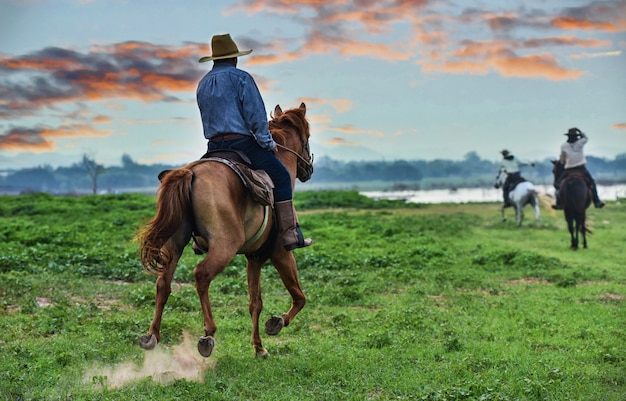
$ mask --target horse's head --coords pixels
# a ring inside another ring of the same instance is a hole
[[[554,182],[555,186],[560,177],[563,172],[564,169],[564,165],[561,161],[557,159],[558,160],[552,160],[553,167],[552,171],[554,176]]]
[[[507,176],[507,172],[503,170],[501,171],[499,171],[496,177],[494,184],[494,188],[498,189],[499,188],[503,185],[505,181]]]
[[[313,156],[310,151],[309,141],[310,133],[309,124],[306,118],[306,107],[304,103],[301,103],[300,107],[288,110],[283,112],[279,105],[275,107],[273,115],[269,123],[270,130],[278,146],[296,156],[296,176],[300,181],[305,182],[309,180],[313,173]]]

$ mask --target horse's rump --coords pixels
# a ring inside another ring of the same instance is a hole
[[[591,193],[588,185],[581,173],[577,172],[578,173],[569,175],[562,180],[559,189],[559,197],[563,205],[564,210],[568,210],[577,213],[584,213],[586,209],[590,204],[591,200]]]

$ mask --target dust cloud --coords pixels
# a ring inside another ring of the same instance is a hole
[[[125,362],[112,366],[100,366],[89,369],[84,376],[84,382],[99,388],[113,389],[118,388],[130,382],[151,377],[154,382],[168,384],[176,380],[183,379],[202,383],[204,374],[207,369],[214,368],[215,364],[214,359],[206,359],[200,356],[197,350],[196,343],[188,333],[183,333],[183,342],[179,345],[173,346],[170,350],[159,345],[153,350],[145,352],[143,363],[140,367],[136,362]]]

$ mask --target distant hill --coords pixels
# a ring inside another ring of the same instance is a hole
[[[448,160],[442,159],[428,160],[362,161],[344,161],[323,157],[315,161],[315,170],[311,180],[306,183],[299,183],[296,189],[358,189],[362,190],[375,189],[428,189],[439,188],[488,187],[492,185],[497,171],[499,162],[481,159],[476,152],[470,152],[461,160]],[[44,192],[56,194],[79,194],[92,192],[96,181],[97,193],[135,192],[154,193],[158,186],[158,173],[164,170],[180,167],[160,164],[144,165],[135,162],[127,155],[122,155],[120,166],[97,166],[102,170],[97,177],[90,176],[84,162],[78,162],[66,167],[53,168],[45,165],[33,168],[2,172],[0,176],[0,193],[17,194],[27,192]],[[587,165],[599,184],[607,185],[626,182],[626,152],[611,160],[587,155]],[[521,175],[538,184],[550,185],[552,181],[552,162],[548,159],[534,161],[535,167],[524,167]]]

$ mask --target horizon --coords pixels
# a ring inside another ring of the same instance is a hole
[[[44,165],[62,166],[87,154],[103,165],[116,165],[123,153],[142,164],[182,165],[200,157],[206,147],[195,98],[196,85],[213,63],[198,64],[199,57],[212,53],[209,44],[213,34],[230,33],[240,49],[253,49],[250,55],[239,58],[239,67],[254,76],[264,99],[268,117],[277,103],[285,110],[306,102],[311,129],[311,148],[318,158],[325,156],[342,161],[425,160],[460,160],[472,151],[485,160],[497,160],[505,147],[524,161],[557,158],[566,130],[576,126],[590,136],[584,153],[611,160],[626,151],[626,74],[626,1],[560,0],[548,3],[538,0],[509,4],[489,0],[457,2],[434,0],[408,2],[399,0],[362,2],[350,0],[336,4],[306,1],[270,2],[265,0],[191,1],[172,6],[165,2],[82,0],[62,2],[0,0],[0,170]]]

